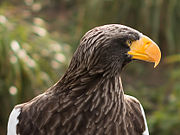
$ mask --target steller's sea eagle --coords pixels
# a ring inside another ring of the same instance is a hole
[[[136,30],[126,26],[118,24],[103,25],[105,26],[96,27],[86,33],[82,38],[79,46],[75,52],[70,64],[64,75],[57,83],[42,94],[36,97],[30,101],[16,106],[14,108],[10,115],[8,125],[8,135],[85,135],[147,135],[149,134],[144,111],[139,101],[135,98],[124,94],[120,75],[124,66],[131,61],[137,59],[155,63],[157,67],[161,57],[161,53],[159,47],[149,38]]]

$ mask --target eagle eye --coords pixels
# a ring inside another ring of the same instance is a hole
[[[126,42],[129,47],[131,46],[132,42],[132,40],[127,40]]]

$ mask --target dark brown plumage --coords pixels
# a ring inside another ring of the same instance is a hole
[[[140,104],[136,99],[125,95],[123,91],[120,74],[124,65],[132,60],[132,56],[127,53],[130,49],[126,42],[130,40],[133,41],[139,40],[141,36],[139,32],[126,26],[114,24],[115,25],[107,25],[95,28],[86,33],[81,40],[78,48],[74,54],[69,67],[63,77],[53,86],[44,93],[36,97],[32,100],[26,103],[17,106],[14,108],[20,108],[21,111],[18,117],[19,122],[17,126],[17,133],[21,135],[75,135],[92,135],[96,134],[99,135],[103,134],[112,135],[141,135],[145,130],[145,123]]]

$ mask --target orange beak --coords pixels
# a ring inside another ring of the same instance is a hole
[[[139,40],[133,41],[130,47],[130,51],[127,53],[132,56],[132,59],[137,59],[155,63],[154,68],[159,64],[161,57],[161,52],[159,48],[156,43],[146,36],[142,35],[142,36]]]

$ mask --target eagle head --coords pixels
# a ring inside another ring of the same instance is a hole
[[[160,49],[159,48],[156,44],[156,43],[146,36],[136,30],[126,26],[117,24],[109,24],[111,25],[106,25],[98,27],[96,27],[93,29],[87,32],[82,38],[79,46],[75,53],[73,58],[72,61],[77,63],[76,64],[72,63],[78,67],[83,67],[93,74],[100,73],[109,73],[112,75],[116,74],[121,72],[122,68],[128,63],[133,60],[141,60],[155,63],[154,67],[156,67],[160,61],[161,55]],[[70,66],[72,65],[71,63]]]

